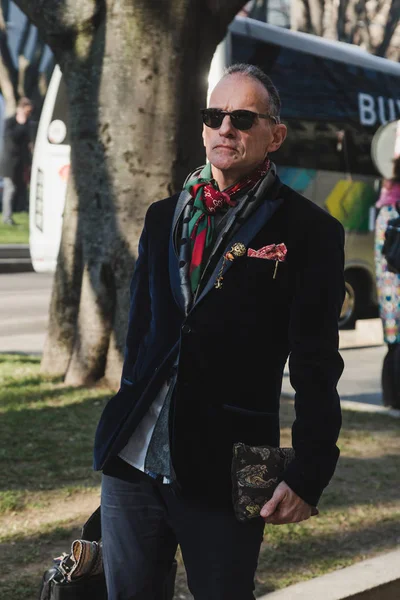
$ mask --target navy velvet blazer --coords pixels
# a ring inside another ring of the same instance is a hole
[[[131,286],[131,305],[122,378],[119,391],[105,406],[95,435],[94,468],[99,471],[122,449],[154,398],[179,352],[177,383],[170,415],[170,431],[172,460],[182,492],[208,500],[214,505],[231,501],[230,475],[232,444],[238,441],[254,445],[280,445],[279,407],[283,370],[289,356],[290,382],[295,390],[296,416],[292,431],[292,442],[297,456],[285,473],[284,479],[297,494],[312,505],[316,505],[334,472],[339,454],[337,442],[341,425],[341,408],[336,386],[344,368],[338,349],[338,319],[344,297],[344,233],[341,224],[326,212],[285,185],[280,185],[278,197],[280,205],[271,217],[269,194],[225,246],[227,251],[235,240],[254,250],[273,243],[285,243],[287,250],[286,260],[279,265],[274,279],[275,261],[244,256],[226,264],[222,289],[215,289],[214,283],[222,262],[222,255],[216,263],[208,283],[186,314],[179,276],[179,259],[170,234],[179,215],[179,194],[152,204],[148,210],[139,245],[139,252]]]

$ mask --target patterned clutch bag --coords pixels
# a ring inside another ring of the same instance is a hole
[[[277,448],[269,446],[251,446],[240,442],[234,444],[232,462],[232,493],[233,505],[236,517],[239,521],[243,522],[258,516],[263,505],[271,498],[276,487],[282,479],[283,472],[294,457],[294,448]]]

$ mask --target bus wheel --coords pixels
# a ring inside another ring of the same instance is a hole
[[[354,273],[345,273],[345,296],[339,320],[339,329],[355,329],[356,323],[358,316],[358,309],[360,301],[360,291],[361,291],[358,278]]]

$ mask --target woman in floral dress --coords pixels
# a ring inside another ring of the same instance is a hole
[[[388,221],[399,216],[400,206],[400,156],[393,161],[393,175],[391,179],[384,181],[380,195],[376,205],[378,211],[375,230],[375,264],[380,316],[382,320],[384,336],[384,340],[388,347],[387,353],[384,359],[382,369],[382,395],[383,405],[395,408],[400,408],[400,275],[388,271],[386,260],[382,253],[382,247],[384,242],[386,229]]]

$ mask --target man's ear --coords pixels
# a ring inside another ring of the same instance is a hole
[[[267,147],[267,152],[273,152],[279,149],[286,137],[287,133],[287,129],[286,125],[282,124],[278,124],[273,126],[272,133],[273,137]]]
[[[203,125],[202,133],[203,145],[206,146],[205,139],[205,125]]]

